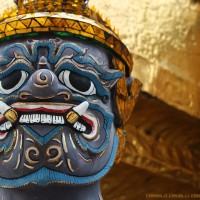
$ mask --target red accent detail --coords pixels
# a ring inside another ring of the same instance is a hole
[[[0,136],[2,136],[6,134],[5,132],[3,133],[4,132],[0,132]]]
[[[83,116],[81,116],[82,119],[91,125],[91,126],[94,130],[94,126],[93,121]]]
[[[0,118],[0,123],[5,120],[5,117],[1,117],[3,118]]]

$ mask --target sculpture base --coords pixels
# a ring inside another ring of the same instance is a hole
[[[24,188],[10,189],[6,189],[0,188],[0,195],[1,199],[8,200],[60,200],[102,200],[101,195],[100,187],[100,183],[96,181],[96,183],[90,185],[76,186],[67,185],[67,186],[54,185],[43,187],[42,188],[38,186],[31,186]]]

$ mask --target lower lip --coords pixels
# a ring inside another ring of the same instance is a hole
[[[7,133],[4,133],[0,132],[0,140],[4,139],[7,135]]]

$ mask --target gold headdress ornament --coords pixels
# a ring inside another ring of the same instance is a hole
[[[121,41],[116,33],[111,28],[108,20],[103,21],[101,15],[94,8],[90,9],[87,4],[89,0],[14,0],[17,6],[9,8],[11,9],[9,10],[6,9],[0,18],[0,39],[11,36],[19,34],[24,34],[37,32],[57,32],[68,33],[92,39],[98,42],[111,49],[123,60],[127,67],[126,72],[131,72],[133,64],[132,61],[132,57],[125,45]]]

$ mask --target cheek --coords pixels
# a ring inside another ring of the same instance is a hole
[[[83,150],[84,151],[89,151],[93,153],[100,153],[105,150],[106,147],[108,143],[108,141],[110,137],[110,133],[113,122],[113,115],[109,112],[107,111],[103,108],[94,104],[90,104],[91,107],[93,107],[93,109],[89,109],[88,114],[88,115],[93,122],[93,126],[91,134],[88,135],[84,134],[76,134],[74,135],[76,140],[77,140],[78,144]],[[94,136],[94,137],[91,136],[95,135]]]

